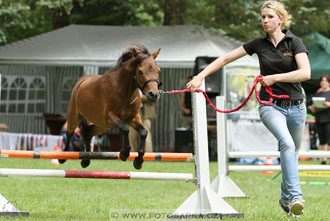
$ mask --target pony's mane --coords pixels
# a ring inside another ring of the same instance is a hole
[[[118,58],[117,65],[122,65],[129,60],[133,58],[136,58],[136,62],[137,64],[141,62],[144,59],[150,56],[150,54],[147,48],[142,44],[136,44],[128,47],[125,52],[124,51],[119,59]]]

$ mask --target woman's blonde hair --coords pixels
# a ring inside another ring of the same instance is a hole
[[[291,23],[292,17],[287,11],[285,8],[284,4],[280,2],[276,1],[266,1],[261,8],[261,10],[265,8],[269,8],[275,11],[279,17],[283,17],[283,25],[287,27],[289,27]]]

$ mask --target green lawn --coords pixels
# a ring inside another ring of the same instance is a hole
[[[192,183],[172,181],[113,180],[45,178],[2,177],[0,181],[0,193],[20,210],[30,212],[30,218],[20,218],[26,220],[155,220],[159,218],[163,220],[166,214],[171,214],[197,187]],[[224,199],[239,212],[244,213],[245,218],[239,220],[289,220],[278,205],[278,201],[280,193],[280,176],[273,182],[269,181],[272,176],[262,175],[258,172],[236,172],[229,175],[234,181],[249,198],[232,198]],[[305,201],[305,213],[300,220],[310,220],[321,221],[330,220],[330,186],[310,185],[302,185]],[[0,168],[60,169],[67,170],[81,170],[79,161],[68,161],[62,166],[51,166],[49,160],[0,159]],[[194,173],[194,164],[190,162],[151,162],[145,162],[142,171]],[[113,161],[101,161],[93,160],[87,170],[134,171],[131,160],[127,162]],[[212,181],[217,174],[217,166],[216,162],[211,162],[210,167]],[[330,178],[320,178],[302,177],[301,180],[308,181],[330,181]],[[146,216],[145,219],[139,218],[125,218],[128,213]],[[231,217],[223,220],[233,220]],[[0,218],[0,220],[8,220],[5,218]]]

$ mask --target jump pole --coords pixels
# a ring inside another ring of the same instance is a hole
[[[228,152],[228,157],[230,158],[234,158],[253,157],[276,157],[276,158],[280,157],[280,152],[278,151],[258,151],[252,152],[246,151],[244,152]],[[328,151],[302,151],[300,152],[299,153],[299,157],[326,157],[330,158],[330,152]]]
[[[206,104],[203,95],[199,93],[192,93],[193,103],[193,115],[195,154],[195,160],[196,174],[198,189],[188,197],[172,215],[175,218],[189,218],[189,216],[194,217],[210,217],[210,215],[217,217],[229,216],[232,217],[244,217],[244,213],[239,213],[221,198],[215,191],[211,189],[210,182],[209,168],[208,145],[207,125],[206,110]],[[201,89],[205,89],[205,83],[203,82]]]
[[[6,156],[9,158],[13,158],[36,159],[62,159],[73,160],[84,159],[89,160],[93,159],[114,160],[120,160],[119,152],[70,152],[64,151],[66,152],[48,151],[33,151],[11,150],[0,150],[0,156]],[[153,161],[194,161],[193,153],[160,153],[146,152],[144,156],[144,160]],[[128,160],[134,160],[134,158],[138,156],[138,152],[131,152]]]
[[[281,167],[279,165],[271,166],[255,166],[251,165],[253,166],[229,166],[229,171],[281,171]],[[328,171],[330,170],[330,166],[328,165],[320,166],[322,165],[299,165],[298,168],[299,171]]]
[[[128,179],[151,180],[165,180],[180,181],[195,182],[195,179],[193,178],[193,174],[185,173],[168,173],[146,172],[133,172],[111,171],[92,171],[70,170],[58,170],[36,169],[18,169],[0,168],[0,177],[18,176],[27,177],[42,177],[65,178],[78,178],[101,179]]]

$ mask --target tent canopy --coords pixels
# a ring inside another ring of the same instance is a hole
[[[175,67],[193,67],[195,58],[199,56],[220,56],[233,49],[239,46],[242,43],[225,36],[213,35],[207,30],[199,26],[161,26],[157,27],[125,26],[106,26],[84,25],[70,25],[60,29],[0,47],[0,63],[7,64],[33,64],[76,65],[84,65],[113,66],[126,47],[132,44],[139,43],[143,43],[147,46],[151,53],[159,48],[163,49],[156,60],[160,66]],[[259,66],[257,60],[248,56],[239,61],[240,64]]]
[[[312,79],[318,79],[322,76],[320,75],[326,74],[330,75],[330,39],[329,39],[317,32],[312,32],[302,37],[308,50],[309,54],[309,58],[311,66],[312,72]]]

